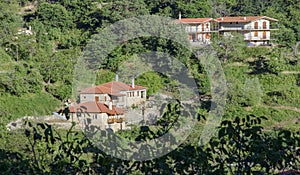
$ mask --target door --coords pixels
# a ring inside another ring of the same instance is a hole
[[[95,96],[95,100],[96,102],[99,101],[99,96]]]
[[[192,41],[195,42],[196,40],[196,34],[194,32],[192,35]]]

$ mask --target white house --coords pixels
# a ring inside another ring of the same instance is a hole
[[[185,29],[189,36],[189,41],[190,39],[191,44],[198,44],[196,43],[203,44],[208,44],[210,43],[211,33],[213,32],[217,32],[217,26],[215,20],[212,18],[180,18],[174,22],[179,23],[185,25]]]
[[[226,35],[226,33],[236,32],[240,33],[244,35],[244,40],[250,45],[258,46],[259,45],[268,45],[272,39],[271,36],[271,32],[272,30],[276,30],[275,28],[271,28],[271,22],[276,22],[279,20],[265,16],[245,16],[243,17],[221,17],[216,19],[216,20],[219,24],[219,34],[223,34]]]
[[[268,45],[272,39],[271,36],[271,31],[276,29],[271,27],[271,22],[276,22],[279,20],[265,16],[255,16],[233,17],[221,17],[216,19],[210,18],[183,18],[179,17],[175,22],[177,23],[184,24],[187,33],[192,45],[204,45],[210,43],[211,35],[217,32],[218,36],[223,35],[229,35],[233,32],[237,32],[244,35],[244,40],[250,45],[256,46],[261,45]]]

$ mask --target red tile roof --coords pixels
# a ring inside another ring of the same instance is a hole
[[[178,19],[174,22],[179,23],[189,23],[187,24],[194,23],[201,23],[208,22],[214,20],[213,18],[180,18],[182,19]]]
[[[254,21],[260,19],[266,19],[272,21],[279,21],[276,19],[265,16],[245,16],[243,17],[239,16],[237,17],[220,17],[216,19],[216,21],[221,22],[249,22]]]
[[[80,111],[81,108],[83,112],[94,113],[106,113],[110,115],[124,114],[124,110],[120,108],[113,106],[112,105],[112,110],[109,110],[109,107],[107,105],[100,102],[90,101],[91,102],[86,102],[82,103],[72,106],[69,108],[71,113],[75,113]],[[85,107],[86,109],[86,110],[84,109]]]
[[[126,95],[124,94],[119,93],[122,91],[139,90],[145,89],[147,88],[142,86],[136,85],[135,84],[134,88],[130,85],[132,84],[126,84],[122,82],[119,82],[113,81],[111,82],[105,83],[100,85],[84,89],[79,93],[84,94],[108,94],[116,96],[122,96]]]

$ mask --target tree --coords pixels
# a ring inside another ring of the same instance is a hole
[[[242,61],[244,58],[243,51],[246,47],[246,45],[245,43],[242,35],[238,33],[233,33],[235,34],[230,34],[227,36],[224,34],[219,40],[217,39],[213,41],[213,45],[215,49],[217,52],[219,59],[224,62],[231,61]]]
[[[11,43],[14,38],[15,40],[15,37],[17,33],[18,28],[22,27],[22,18],[17,13],[19,9],[18,10],[18,5],[16,1],[14,0],[12,1],[0,1],[0,38],[1,38],[0,42],[0,46],[2,46],[7,43]]]
[[[1,78],[1,83],[4,88],[5,88],[5,92],[7,92],[11,94],[19,96],[28,93],[37,93],[41,91],[42,89],[42,77],[37,69],[34,68],[32,64],[27,63],[23,62],[24,63],[20,62],[14,66],[14,72],[8,72],[3,76]]]
[[[153,72],[147,72],[136,78],[136,84],[142,85],[148,88],[147,91],[147,96],[150,96],[154,94],[159,92],[159,90],[163,89],[165,87],[165,83],[164,79],[159,73]]]

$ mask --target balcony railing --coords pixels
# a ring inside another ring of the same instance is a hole
[[[263,27],[265,26],[252,27],[254,26],[248,26],[244,29],[251,30],[267,30],[271,29],[267,26]]]
[[[116,121],[118,123],[120,123],[125,122],[125,118],[117,118]]]
[[[244,30],[244,27],[227,27],[221,26],[219,30],[221,31],[224,30]]]
[[[107,123],[110,124],[116,123],[115,122],[115,118],[109,118],[108,120],[107,118]]]
[[[270,37],[244,37],[244,40],[270,40]]]
[[[195,33],[206,32],[215,31],[218,29],[212,30],[208,28],[205,28],[203,31],[202,28],[198,29],[195,29],[187,28],[186,31],[191,33]]]
[[[228,26],[228,27],[221,26],[219,30],[221,31],[228,30],[270,30],[271,28],[267,26],[266,27],[262,26],[255,27],[251,26],[245,26],[247,27],[242,26],[236,27],[238,26],[231,26],[233,27]]]

